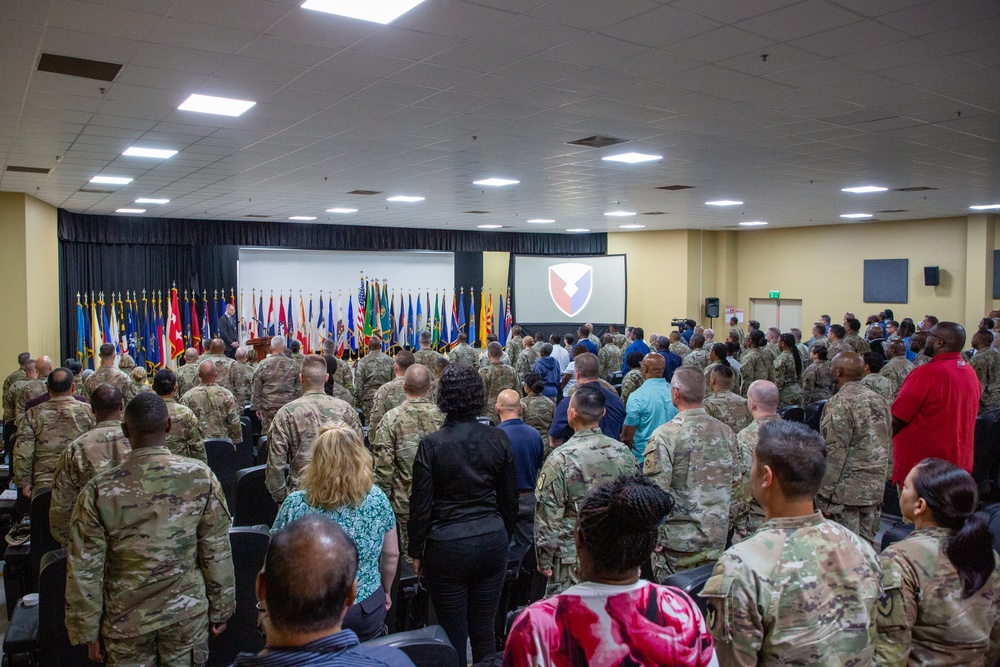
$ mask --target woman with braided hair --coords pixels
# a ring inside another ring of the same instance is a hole
[[[642,475],[624,476],[591,490],[581,503],[574,537],[580,564],[578,573],[581,583],[556,596],[531,604],[516,620],[506,643],[503,664],[514,667],[573,666],[599,665],[603,667],[617,667],[627,665],[718,666],[712,640],[696,602],[678,589],[641,580],[639,570],[656,545],[658,527],[675,506],[672,497]]]

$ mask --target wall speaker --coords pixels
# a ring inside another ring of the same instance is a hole
[[[705,299],[705,317],[713,319],[719,317],[720,299],[716,297],[710,297]]]
[[[938,286],[940,283],[940,271],[938,266],[924,266],[924,277],[926,286]]]

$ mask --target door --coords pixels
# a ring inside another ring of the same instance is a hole
[[[802,301],[791,299],[751,299],[750,308],[750,319],[760,322],[763,331],[771,327],[776,327],[785,332],[792,328],[802,328]]]

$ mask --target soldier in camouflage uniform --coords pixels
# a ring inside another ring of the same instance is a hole
[[[612,374],[620,371],[623,363],[623,351],[618,346],[613,344],[613,340],[611,334],[605,333],[602,339],[603,344],[598,353],[599,367],[599,377],[606,380]]]
[[[356,410],[345,402],[324,394],[324,388],[327,378],[325,359],[317,355],[310,355],[304,360],[301,375],[301,384],[304,390],[304,395],[279,409],[268,432],[268,455],[266,475],[266,487],[279,506],[288,494],[298,489],[300,477],[305,466],[311,459],[311,447],[314,440],[327,426],[342,423],[356,432],[360,440],[363,436]],[[291,466],[286,480],[284,470],[285,464]]]
[[[13,475],[16,486],[24,491],[24,495],[30,496],[32,492],[50,488],[59,456],[72,441],[94,426],[94,418],[90,406],[73,398],[73,374],[68,369],[58,368],[49,375],[48,388],[51,398],[46,402],[27,410],[18,427],[16,443],[13,460]]]
[[[709,415],[723,422],[733,430],[734,434],[738,433],[753,421],[746,400],[731,391],[735,379],[735,374],[732,368],[718,364],[711,368],[710,380],[712,393],[706,396],[703,402],[704,408]]]
[[[801,360],[798,356],[798,351],[794,343],[794,337],[790,334],[782,334],[779,338],[779,354],[774,363],[774,382],[779,387],[780,397],[780,407],[796,406],[802,403],[802,390],[800,382],[801,373],[803,368]]]
[[[339,357],[337,353],[338,344],[336,340],[326,340],[323,345],[324,354],[337,358],[337,367],[333,377],[333,381],[354,395],[354,386],[353,379],[350,367],[346,359]],[[349,353],[349,349],[345,349],[345,356]]]
[[[794,339],[796,348],[797,348],[802,365],[803,372],[811,364],[811,358],[809,353],[809,349],[806,345],[802,343],[802,331],[798,328],[792,328],[788,330],[792,335]]]
[[[641,369],[641,365],[644,355],[640,352],[634,352],[629,355],[627,362],[630,369],[622,379],[621,389],[620,393],[623,403],[627,405],[628,397],[637,389],[642,385],[645,379]]]
[[[23,352],[18,355],[18,364],[19,368],[4,379],[2,390],[3,394],[3,420],[6,422],[14,419],[14,406],[13,397],[10,393],[11,386],[16,382],[26,379],[24,366],[31,358],[29,353]]]
[[[404,376],[407,370],[416,362],[416,354],[403,349],[395,356],[393,366],[394,378],[380,387],[375,393],[370,414],[368,420],[369,434],[378,429],[380,421],[388,411],[402,404],[406,399],[406,394],[404,390]]]
[[[862,358],[853,352],[844,352],[833,359],[833,375],[839,390],[829,400],[823,412],[820,431],[826,442],[828,453],[827,472],[817,496],[817,507],[829,518],[843,525],[868,541],[873,541],[878,530],[885,485],[891,471],[892,421],[889,406],[883,398],[860,383],[864,365]]]
[[[52,362],[49,357],[43,355],[35,361],[36,377],[23,384],[17,383],[13,389],[16,393],[15,400],[15,420],[19,421],[23,416],[29,402],[47,393],[47,379],[52,370]]]
[[[971,343],[976,352],[969,362],[975,371],[982,387],[982,392],[980,400],[979,414],[1000,406],[1000,354],[992,347],[993,335],[989,330],[979,330],[973,335]]]
[[[581,340],[585,338],[591,342],[599,349],[601,345],[601,340],[594,334],[593,326],[591,323],[587,323],[579,328],[578,334],[579,333]],[[536,340],[540,340],[541,333],[536,335]]]
[[[210,353],[205,360],[209,360],[215,363],[217,371],[217,375],[216,384],[230,391],[235,397],[235,385],[233,384],[232,367],[236,364],[235,360],[225,355],[225,344],[220,338],[214,338],[209,345]],[[241,414],[245,404],[238,404]]]
[[[26,408],[26,404],[27,400],[21,398],[22,393],[26,387],[36,382],[38,377],[37,365],[37,361],[33,359],[29,359],[24,365],[22,371],[26,377],[13,382],[6,392],[5,397],[9,397],[12,407],[12,413],[11,420],[13,420],[16,426],[20,421]],[[48,390],[43,380],[42,386],[43,392]]]
[[[870,351],[870,345],[859,335],[861,324],[859,320],[855,318],[845,318],[844,322],[845,334],[843,342],[852,351],[860,355],[862,355]]]
[[[888,361],[881,369],[880,374],[890,379],[892,383],[894,396],[898,395],[900,389],[905,379],[914,367],[913,363],[906,359],[906,347],[904,342],[900,339],[893,339],[885,345]]]
[[[778,348],[778,344],[781,334],[780,330],[776,327],[770,327],[766,332],[765,337],[767,342],[762,351],[768,356],[769,356],[772,363],[776,360],[781,351]]]
[[[628,342],[625,335],[620,332],[618,325],[612,323],[609,327],[609,332],[612,338],[612,343],[624,352]]]
[[[922,330],[918,330],[911,335],[910,340],[910,351],[917,354],[913,362],[915,368],[931,361],[931,357],[926,352],[925,347],[927,343],[927,332]]]
[[[153,382],[153,391],[164,401],[167,406],[171,422],[171,426],[165,444],[169,451],[174,454],[194,458],[207,463],[207,456],[204,444],[204,439],[198,419],[193,411],[189,408],[176,402],[176,377],[173,371],[166,369],[162,369],[155,374]]]
[[[730,520],[733,544],[743,541],[755,533],[764,520],[764,511],[754,498],[752,493],[750,476],[753,460],[753,453],[758,442],[760,429],[768,423],[782,420],[777,413],[779,398],[779,391],[774,383],[764,380],[758,380],[751,385],[748,391],[747,406],[754,420],[737,434],[737,457],[733,462],[740,475],[740,485],[734,488],[734,494],[730,507]]]
[[[710,364],[702,371],[705,379],[706,396],[710,395],[713,391],[711,383],[712,374],[716,367],[724,366],[731,371],[731,382],[727,391],[732,391],[739,392],[742,382],[742,377],[738,368],[729,361],[728,352],[725,344],[714,344],[709,348],[710,360]]]
[[[738,319],[735,317],[731,317],[729,321],[731,328],[728,335],[729,339],[736,343],[742,348],[745,337],[743,330],[740,328]]]
[[[484,382],[486,402],[482,415],[487,417],[495,424],[499,424],[499,417],[496,412],[495,405],[497,397],[502,390],[510,389],[518,392],[521,385],[514,369],[502,363],[501,358],[503,348],[496,341],[488,346],[487,351],[490,364],[487,368],[480,369],[479,373]]]
[[[242,427],[240,421],[240,411],[231,392],[217,384],[217,366],[213,358],[200,363],[200,385],[191,389],[181,398],[180,403],[190,409],[197,417],[200,424],[202,434],[205,439],[220,439],[229,438],[235,446],[242,443]]]
[[[323,355],[327,365],[328,378],[324,386],[324,391],[328,395],[346,402],[352,407],[356,407],[354,396],[343,386],[336,381],[335,377],[346,364],[333,355]]]
[[[770,518],[751,538],[733,546],[721,557],[699,597],[707,601],[706,623],[715,641],[715,649],[720,665],[872,665],[876,607],[881,590],[879,560],[867,542],[813,510],[813,495],[820,486],[825,469],[825,449],[821,438],[805,425],[778,420],[761,429],[751,474],[754,494]]]
[[[254,368],[247,363],[248,351],[246,347],[238,347],[235,353],[235,361],[230,367],[230,384],[238,407],[243,409],[249,404],[252,390],[252,381],[254,373]]]
[[[710,364],[710,351],[704,348],[705,339],[703,334],[693,334],[690,340],[692,351],[683,358],[683,364],[696,366],[701,372]]]
[[[827,356],[827,347],[816,343],[810,351],[811,364],[803,371],[801,384],[803,392],[803,407],[820,400],[826,400],[832,395],[835,388],[832,375],[832,365]]]
[[[523,341],[522,330],[519,325],[513,325],[510,332],[510,336],[507,342],[504,352],[509,359],[515,359],[525,347]]]
[[[235,609],[235,580],[228,532],[231,524],[222,488],[207,464],[171,454],[164,445],[169,417],[163,401],[152,393],[142,393],[126,406],[125,427],[133,452],[124,464],[97,475],[84,486],[73,514],[68,547],[65,621],[71,644],[87,644],[91,660],[101,661],[106,653],[108,665],[203,665],[207,662],[209,633],[219,635]]]
[[[288,344],[288,350],[290,358],[294,361],[300,370],[305,357],[305,356],[302,352],[302,343],[298,340],[293,338]]]
[[[547,457],[551,451],[549,431],[554,415],[556,406],[552,400],[540,393],[544,386],[539,375],[531,372],[524,380],[525,397],[521,399],[522,413],[522,420],[527,424],[537,430],[542,438],[543,448],[543,456]]]
[[[412,559],[407,555],[408,540],[409,502],[412,484],[412,467],[419,443],[426,435],[438,431],[445,420],[444,414],[427,397],[430,381],[430,375],[422,364],[413,364],[405,372],[403,384],[406,398],[402,404],[389,410],[381,420],[372,440],[372,448],[375,464],[375,481],[389,499],[397,521],[396,525],[403,556],[409,563]]]
[[[121,426],[122,410],[122,400],[120,392],[113,385],[105,384],[96,388],[91,395],[91,406],[95,416],[96,423],[94,427],[74,440],[63,452],[58,459],[52,486],[49,520],[51,534],[64,548],[69,540],[70,519],[80,491],[89,480],[106,470],[121,464],[128,458],[131,448]]]
[[[828,358],[831,362],[837,354],[853,350],[845,341],[846,332],[843,326],[834,324],[830,326],[827,336],[828,343]]]
[[[130,376],[114,366],[116,351],[114,344],[106,343],[101,345],[99,353],[100,359],[100,365],[95,371],[84,383],[82,394],[88,399],[93,390],[103,383],[113,384],[121,393],[125,405],[135,396],[136,390]]]
[[[490,359],[488,353],[488,346],[490,342],[496,342],[494,335],[487,336],[487,349],[483,349],[480,355],[478,368],[482,370],[490,367]],[[516,357],[511,357],[501,347],[501,363],[512,368],[514,367],[512,360],[516,361]]]
[[[200,381],[198,377],[199,367],[199,360],[196,348],[188,348],[184,353],[185,365],[181,366],[175,371],[177,387],[177,394],[180,398],[189,390],[198,384]]]
[[[448,353],[448,358],[451,363],[465,364],[474,368],[478,368],[479,364],[479,356],[473,347],[468,344],[468,336],[464,332],[458,334],[457,338],[458,342]]]
[[[357,362],[355,377],[355,392],[356,406],[360,408],[367,419],[370,421],[375,392],[384,384],[390,381],[393,376],[393,359],[382,352],[380,342],[377,337],[371,337],[369,342],[371,346],[369,352]]]
[[[704,380],[700,369],[683,366],[676,370],[671,382],[671,400],[679,412],[672,420],[654,430],[644,451],[643,472],[662,489],[672,495],[676,503],[674,512],[660,528],[658,542],[662,550],[652,555],[654,576],[658,582],[674,572],[690,569],[717,560],[725,548],[729,525],[729,510],[733,486],[739,483],[740,477],[733,463],[736,453],[735,435],[730,428],[707,413],[702,404],[704,397]]]
[[[677,331],[671,331],[668,337],[670,341],[669,350],[683,359],[685,357],[692,352],[690,347],[682,341],[680,333]]]
[[[545,595],[549,597],[562,592],[577,582],[575,574],[578,564],[574,536],[579,504],[591,488],[614,480],[620,476],[636,474],[638,468],[636,459],[624,444],[602,434],[599,424],[604,412],[605,396],[595,385],[583,385],[570,401],[566,417],[575,434],[554,451],[544,462],[537,481],[534,529],[538,570],[548,578]]]
[[[285,340],[283,336],[277,336],[272,339],[271,354],[257,365],[252,381],[250,403],[251,409],[257,412],[262,424],[263,434],[268,432],[274,416],[280,408],[302,395],[302,391],[299,380],[299,367],[294,361],[283,354],[285,347]]]
[[[136,389],[136,393],[152,391],[148,383],[148,377],[146,369],[138,367],[131,371],[130,376]]]
[[[740,359],[740,370],[742,378],[740,395],[746,395],[750,385],[756,380],[765,380],[774,383],[774,370],[773,361],[761,348],[766,336],[758,330],[754,330],[746,337],[745,347]]]
[[[895,397],[891,380],[881,375],[880,372],[884,364],[884,360],[881,355],[875,352],[869,352],[862,355],[863,361],[865,365],[864,374],[861,380],[862,384],[881,396],[886,402],[891,407]]]
[[[518,356],[513,367],[521,383],[528,373],[533,372],[536,363],[540,357],[540,353],[534,348],[534,339],[530,336],[526,336],[523,341],[524,343],[524,348]]]
[[[432,376],[435,372],[435,367],[436,361],[443,356],[432,348],[433,337],[431,331],[424,331],[420,333],[419,341],[420,349],[414,352],[413,355],[415,362],[421,364],[426,367]]]

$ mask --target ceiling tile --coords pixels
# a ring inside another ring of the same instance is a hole
[[[737,24],[741,28],[778,41],[788,41],[860,21],[861,17],[824,0],[804,0],[790,6],[743,21]]]

